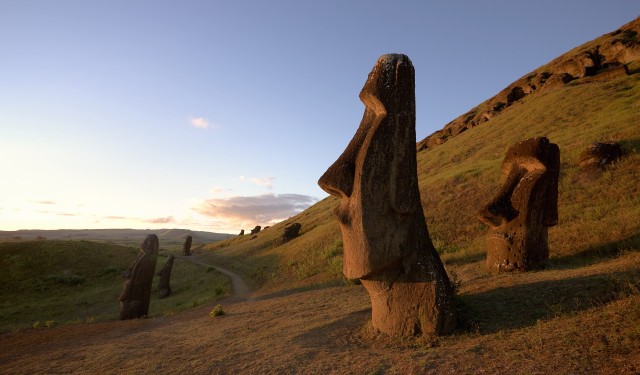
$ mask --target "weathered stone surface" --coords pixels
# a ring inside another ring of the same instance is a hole
[[[261,230],[261,226],[258,225],[254,227],[255,228],[251,230],[250,234],[256,234],[260,232]]]
[[[579,171],[574,180],[575,182],[584,183],[588,183],[598,179],[607,166],[624,156],[624,151],[620,145],[614,142],[595,142],[582,152],[578,159],[578,163]]]
[[[239,232],[239,236],[243,236],[245,233],[244,229],[241,229],[240,234]]]
[[[558,221],[557,200],[560,157],[559,148],[544,137],[536,137],[519,142],[509,148],[502,164],[502,171],[506,179],[498,193],[478,214],[479,219],[490,226],[487,242],[487,267],[496,272],[519,270],[523,271],[543,267],[548,259],[549,253],[547,227],[556,225]]]
[[[578,165],[580,169],[589,168],[597,168],[602,170],[607,165],[612,163],[624,155],[624,151],[620,145],[614,142],[595,142],[582,152],[580,156],[579,155]]]
[[[152,234],[147,236],[142,245],[134,265],[122,275],[126,279],[119,299],[121,307],[120,310],[120,320],[139,318],[147,315],[149,307],[151,288],[156,265],[159,245],[158,237]]]
[[[186,256],[190,256],[191,254],[192,236],[190,235],[188,235],[185,240],[184,244],[183,245],[183,255]]]
[[[370,294],[372,305],[372,323],[375,328],[388,334],[404,336],[424,333],[443,334],[451,332],[455,324],[453,291],[444,268],[430,239],[421,205],[418,187],[415,141],[415,109],[414,68],[406,55],[390,54],[381,57],[372,70],[360,94],[365,110],[361,124],[346,149],[319,180],[319,186],[330,194],[342,199],[335,212],[341,228],[344,246],[344,273],[347,278],[359,278]]]
[[[287,242],[297,237],[302,226],[300,223],[293,223],[286,226],[285,225],[283,237],[283,242]]]
[[[174,261],[174,256],[170,255],[162,269],[158,274],[160,277],[160,279],[158,287],[160,291],[159,298],[165,298],[171,295],[170,278],[173,265]]]

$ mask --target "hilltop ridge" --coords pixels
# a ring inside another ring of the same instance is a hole
[[[638,73],[638,71],[629,69],[629,64],[640,59],[640,16],[634,20],[613,31],[573,49],[531,72],[523,76],[492,97],[445,125],[443,129],[437,131],[426,137],[417,144],[417,151],[433,148],[469,129],[487,122],[500,115],[504,109],[518,102],[528,95],[557,89],[573,81],[587,83],[595,80],[606,81],[626,75]]]

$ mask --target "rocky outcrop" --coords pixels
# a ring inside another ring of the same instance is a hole
[[[487,267],[496,272],[520,270],[524,271],[543,267],[548,259],[549,253],[547,227],[558,224],[558,210],[557,205],[560,156],[559,148],[544,137],[537,137],[518,142],[509,149],[502,164],[502,172],[506,180],[496,195],[478,214],[479,219],[490,226],[487,242]]]
[[[174,261],[174,256],[170,255],[162,269],[158,274],[160,278],[158,287],[160,291],[159,297],[160,299],[165,298],[171,295],[172,291],[170,285],[170,278],[173,265]]]
[[[542,92],[556,89],[576,80],[585,83],[596,81],[602,81],[615,79],[631,73],[627,66],[631,62],[640,60],[640,17],[613,32],[602,36],[571,51],[555,59],[549,63],[522,77],[496,95],[470,111],[448,123],[444,128],[428,136],[417,144],[417,151],[433,148],[460,134],[469,129],[487,122],[499,115],[507,108],[535,92]]]
[[[188,235],[185,240],[184,244],[183,245],[183,255],[186,256],[190,256],[191,254],[192,236],[190,235]]]
[[[625,153],[621,146],[617,143],[613,142],[594,142],[579,155],[577,163],[579,170],[574,181],[583,183],[592,181],[596,179],[600,176],[607,166],[622,157]]]
[[[602,170],[609,164],[610,164],[617,160],[625,154],[622,148],[618,143],[612,142],[596,142],[591,144],[588,148],[581,153],[578,160],[578,166],[580,169],[595,168]]]
[[[120,310],[120,320],[139,318],[147,315],[149,307],[151,288],[157,260],[159,244],[158,237],[153,234],[147,236],[141,247],[136,260],[131,268],[122,275],[126,279],[119,299],[121,307]]]
[[[283,242],[287,242],[297,237],[302,226],[300,223],[293,223],[286,226],[285,225],[283,237]]]
[[[415,110],[414,67],[406,55],[391,54],[382,56],[374,66],[360,94],[365,110],[361,124],[345,150],[319,180],[319,186],[328,193],[342,199],[335,212],[341,229],[344,246],[343,272],[347,278],[359,278],[369,293],[372,305],[372,326],[385,333],[396,336],[427,334],[446,334],[453,330],[455,323],[454,293],[439,257],[430,239],[421,205],[417,174],[417,161],[415,149]]]

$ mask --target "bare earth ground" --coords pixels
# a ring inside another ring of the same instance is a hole
[[[475,327],[463,328],[452,336],[432,340],[424,338],[392,339],[375,333],[370,327],[370,305],[368,295],[362,286],[348,286],[309,290],[297,290],[255,293],[248,299],[240,295],[170,317],[132,320],[27,330],[0,336],[0,373],[203,373],[226,374],[302,373],[405,374],[418,373],[439,374],[484,373],[568,374],[573,373],[640,374],[640,349],[622,333],[638,329],[638,317],[629,316],[628,311],[639,311],[640,296],[634,295],[603,303],[558,312],[558,316],[536,320],[509,320],[510,312],[500,300],[510,298],[507,291],[518,291],[525,308],[529,308],[528,303],[543,304],[542,300],[559,298],[559,306],[572,306],[573,302],[563,305],[561,300],[574,298],[578,307],[582,289],[592,286],[590,282],[610,273],[637,270],[640,266],[640,253],[631,253],[607,261],[579,268],[555,269],[533,273],[501,276],[481,276],[462,285],[460,293],[474,301],[495,299],[495,311],[476,312]],[[222,303],[226,315],[213,318],[208,315],[212,305]],[[550,289],[539,289],[542,282],[550,282]]]

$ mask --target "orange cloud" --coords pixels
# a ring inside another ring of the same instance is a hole
[[[317,199],[311,196],[296,194],[266,194],[255,196],[237,196],[233,197],[208,199],[201,202],[191,209],[201,214],[223,220],[237,226],[271,224],[283,220],[304,210],[317,201]]]

